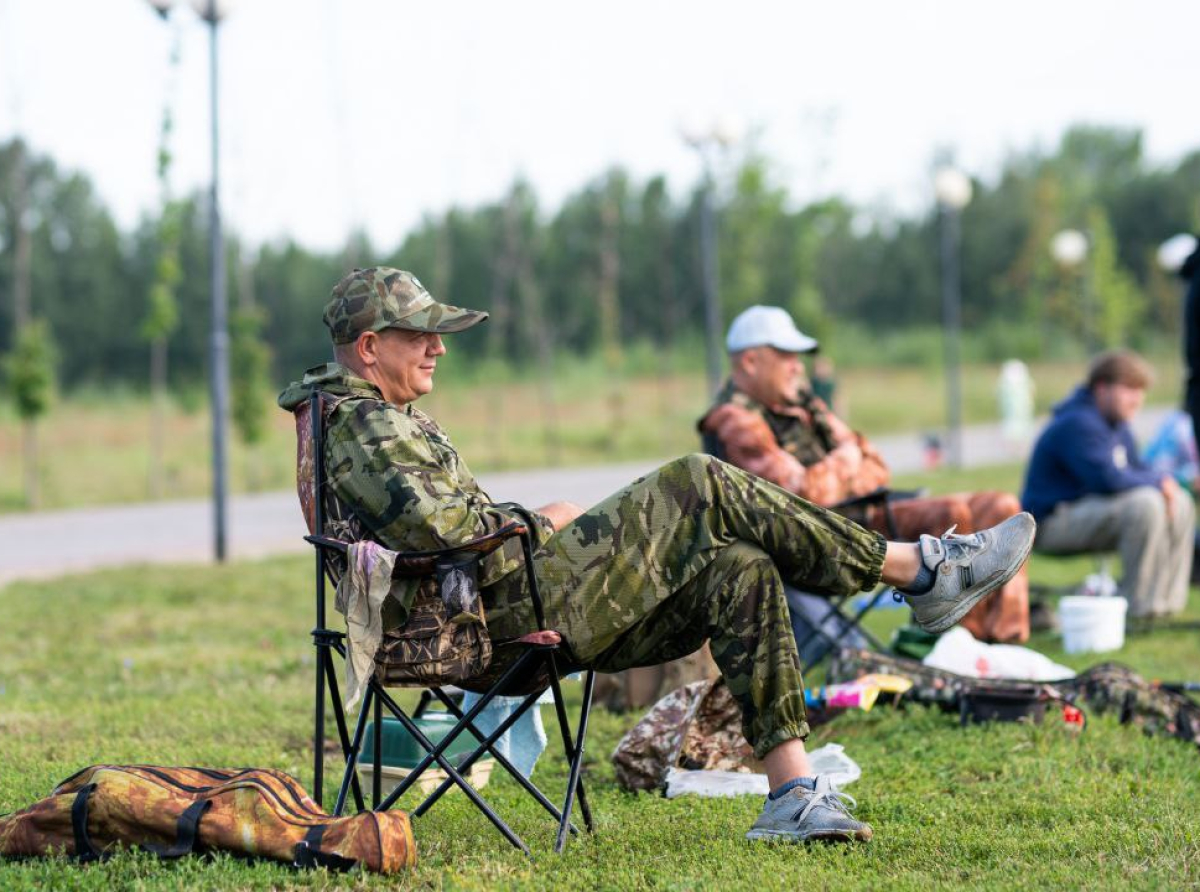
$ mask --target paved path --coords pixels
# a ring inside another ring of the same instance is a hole
[[[140,563],[206,562],[212,553],[211,508],[206,499],[79,509],[0,517],[0,585],[20,578],[43,578],[98,568]],[[590,506],[661,462],[647,461],[605,466],[480,474],[481,483],[495,499],[537,506],[560,498]],[[308,546],[301,540],[304,530],[294,492],[235,496],[230,500],[229,531],[230,552],[234,558],[304,551]],[[963,457],[966,465],[981,466],[1024,459],[1024,452],[1007,449],[996,424],[964,428]],[[923,444],[917,435],[881,437],[875,441],[893,471],[902,473],[922,468]],[[1136,428],[1143,443],[1157,427],[1168,410],[1153,409],[1144,411]]]

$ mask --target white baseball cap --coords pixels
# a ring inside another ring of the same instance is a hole
[[[743,311],[731,323],[726,340],[727,349],[731,354],[757,346],[769,346],[782,351],[796,353],[806,353],[816,351],[819,346],[817,340],[799,331],[789,313],[780,307],[754,305]]]

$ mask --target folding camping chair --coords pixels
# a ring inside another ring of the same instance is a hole
[[[344,565],[344,557],[352,543],[326,534],[326,483],[323,459],[324,411],[319,393],[296,410],[298,445],[298,488],[311,533],[304,538],[315,547],[316,625],[311,634],[317,652],[314,721],[314,799],[323,803],[326,686],[330,695],[344,766],[334,814],[341,814],[351,793],[359,810],[366,806],[356,769],[369,715],[373,715],[374,770],[371,800],[372,809],[389,809],[435,763],[448,776],[410,815],[421,818],[451,786],[459,787],[511,844],[530,855],[525,843],[463,776],[483,755],[490,755],[559,823],[555,851],[562,852],[568,833],[579,832],[570,818],[576,799],[589,833],[594,827],[581,776],[585,740],[594,684],[594,672],[585,672],[577,732],[572,738],[559,678],[573,669],[559,633],[546,627],[533,559],[532,520],[520,506],[509,504],[497,506],[515,518],[496,532],[451,548],[397,554],[393,578],[432,576],[439,561],[483,557],[512,537],[520,537],[529,590],[538,630],[516,641],[495,644],[512,662],[498,667],[478,702],[464,713],[444,686],[432,685],[423,690],[419,707],[411,715],[388,694],[376,655],[377,669],[367,685],[355,727],[351,734],[340,696],[334,654],[347,657],[346,634],[326,627],[326,578],[336,584]],[[560,810],[495,747],[497,740],[534,705],[546,687],[550,687],[569,769],[565,799]],[[382,724],[384,707],[413,738],[426,754],[387,797],[381,795]],[[433,698],[458,719],[453,728],[435,745],[413,721]],[[525,696],[516,709],[487,736],[473,722],[497,695]],[[478,745],[454,765],[444,754],[462,734],[472,735]]]
[[[824,646],[818,646],[802,668],[802,673],[807,673],[827,655],[841,646],[846,638],[856,632],[864,638],[874,650],[886,653],[889,649],[861,624],[866,615],[882,601],[895,595],[891,586],[883,586],[860,601],[852,614],[846,613],[852,594],[828,599],[828,612],[818,621],[810,624],[810,630],[806,636],[797,640],[797,651],[802,654],[818,638]],[[848,499],[831,506],[831,510],[865,525],[873,508],[882,511],[886,537],[893,541],[897,536],[897,525],[890,505],[894,502],[923,496],[922,490],[896,490],[880,487],[859,497]]]

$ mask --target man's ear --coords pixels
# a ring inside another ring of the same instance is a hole
[[[759,366],[759,348],[752,347],[742,351],[738,354],[737,361],[743,373],[749,377],[753,378],[758,370]]]
[[[360,334],[354,345],[356,357],[363,366],[372,366],[378,363],[378,356],[379,338],[377,333],[373,331],[367,331]]]

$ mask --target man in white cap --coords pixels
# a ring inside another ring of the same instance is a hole
[[[818,350],[818,341],[800,331],[787,311],[778,307],[754,305],[735,317],[726,340],[732,374],[698,425],[706,452],[768,480],[816,504],[829,508],[872,492],[889,484],[890,472],[880,453],[863,435],[851,429],[812,392],[801,357]],[[879,504],[846,512],[855,522],[909,542],[924,534],[936,535],[955,525],[960,533],[987,528],[1020,512],[1020,503],[1012,494],[992,491],[969,494],[895,501],[885,511]],[[1023,568],[1007,585],[974,608],[962,623],[979,639],[1022,642],[1029,637],[1027,571]]]

